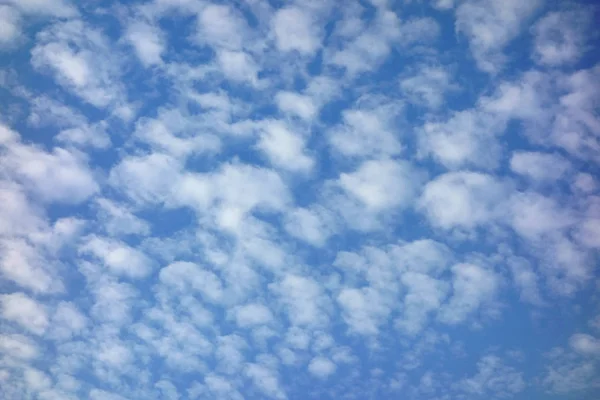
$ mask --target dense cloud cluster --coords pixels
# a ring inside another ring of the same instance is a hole
[[[586,1],[454,0],[268,1],[155,0],[126,2],[72,2],[68,0],[3,0],[0,5],[0,398],[7,399],[69,400],[175,399],[410,399],[593,398],[600,388],[600,283],[600,60],[597,45],[600,8]]]

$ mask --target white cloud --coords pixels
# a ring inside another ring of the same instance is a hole
[[[232,382],[221,376],[211,373],[206,376],[204,380],[205,384],[208,389],[213,395],[216,398],[228,399],[233,400],[242,400],[243,398]]]
[[[32,51],[32,65],[38,70],[52,74],[58,83],[92,105],[101,108],[117,105],[124,102],[123,88],[119,80],[120,68],[118,60],[110,49],[108,39],[99,31],[87,26],[81,20],[73,20],[54,24],[38,34],[36,44]]]
[[[196,38],[200,43],[205,42],[217,48],[224,48],[232,50],[237,50],[241,49],[248,34],[246,21],[227,5],[222,5],[210,4],[203,9],[198,18],[199,31]]]
[[[82,202],[97,192],[99,188],[83,154],[57,147],[50,153],[32,145],[25,145],[16,138],[0,144],[0,148],[4,148],[5,155],[0,162],[0,170],[20,181],[40,199],[49,202],[60,202],[70,204],[74,204]]]
[[[589,17],[586,11],[582,10],[575,11],[558,11],[550,12],[538,21],[531,30],[534,35],[533,59],[540,64],[550,66],[556,66],[576,63],[584,55],[587,36],[585,32],[589,24]]]
[[[232,311],[237,325],[243,328],[263,325],[271,323],[273,320],[273,316],[269,308],[259,303],[253,303],[249,304],[245,304],[237,307]]]
[[[409,101],[417,105],[424,106],[430,109],[439,109],[444,103],[446,92],[457,88],[452,82],[452,76],[448,67],[438,66],[424,66],[419,68],[413,75],[400,80],[400,87],[403,92]]]
[[[499,357],[491,355],[481,357],[477,364],[478,372],[473,377],[464,379],[456,383],[457,389],[467,393],[480,396],[484,395],[497,397],[501,398],[514,396],[522,391],[526,388],[526,384],[523,378],[523,374],[512,367],[505,365]]]
[[[55,293],[64,291],[64,286],[60,277],[54,269],[53,261],[49,261],[43,258],[36,249],[23,240],[2,240],[0,243],[0,269],[4,278],[14,282],[23,287],[39,293]]]
[[[296,7],[289,7],[278,10],[273,17],[272,28],[274,33],[277,46],[282,52],[296,51],[304,55],[310,55],[314,53],[320,45],[320,35],[319,30],[311,19],[311,14]]]
[[[220,67],[220,71],[229,79],[236,82],[246,82],[253,85],[257,83],[257,75],[260,69],[260,68],[254,60],[252,56],[245,52],[241,51],[220,50],[217,54],[217,61]]]
[[[245,369],[245,374],[253,381],[254,385],[266,395],[269,397],[277,399],[283,399],[287,398],[279,383],[278,375],[271,369],[259,364],[248,364]]]
[[[520,296],[521,300],[534,305],[543,305],[544,301],[542,300],[538,284],[539,278],[532,266],[526,259],[513,257],[506,261],[511,271],[515,285],[517,286],[520,292]]]
[[[378,334],[380,325],[384,324],[389,313],[389,303],[387,305],[379,292],[370,288],[357,289],[355,288],[344,288],[337,297],[337,301],[343,311],[343,317],[351,332],[354,332],[360,335],[371,336]]]
[[[161,269],[159,276],[162,283],[181,292],[186,292],[190,288],[200,293],[206,301],[218,303],[223,299],[223,290],[221,281],[213,272],[206,270],[195,264],[190,262],[175,262]]]
[[[124,276],[134,279],[144,278],[150,274],[153,268],[154,263],[147,255],[123,242],[109,238],[105,238],[94,235],[86,240],[85,244],[82,245],[79,250],[81,254],[90,254],[103,263],[106,267],[117,275]]]
[[[308,371],[313,375],[319,378],[323,379],[327,378],[335,372],[337,367],[336,364],[327,358],[320,356],[313,358],[310,362],[308,366]]]
[[[447,121],[428,121],[418,131],[418,137],[421,155],[430,155],[445,167],[451,169],[456,169],[466,166],[474,166],[489,169],[496,168],[499,162],[501,149],[495,135],[504,129],[504,122],[494,116],[474,109],[454,113]]]
[[[565,176],[565,174],[571,170],[571,164],[564,158],[557,154],[552,154],[536,152],[526,152],[520,151],[513,153],[510,162],[510,167],[513,172],[526,176],[536,181],[554,181],[559,180]]]
[[[366,157],[391,156],[399,154],[403,148],[398,138],[399,134],[394,123],[394,117],[399,111],[397,105],[391,104],[371,109],[359,107],[342,112],[343,123],[331,130],[328,136],[332,147],[342,155],[350,157]]]
[[[150,231],[150,225],[144,220],[134,215],[127,207],[105,198],[100,198],[96,200],[99,210],[99,219],[103,222],[104,228],[108,234],[112,236],[127,235],[133,235],[137,234],[142,235],[147,235]]]
[[[498,72],[506,60],[502,51],[514,38],[518,36],[523,26],[541,4],[542,0],[535,0],[524,2],[517,0],[511,0],[500,3],[493,0],[469,0],[461,3],[456,10],[456,30],[467,36],[472,53],[479,68],[485,72],[494,73]]]
[[[217,152],[220,148],[221,143],[218,137],[208,133],[200,134],[197,129],[196,122],[193,117],[177,109],[161,109],[158,118],[140,118],[136,123],[135,138],[150,145],[154,150],[164,152],[173,156],[178,159],[182,159],[189,156]]]
[[[474,172],[451,172],[440,176],[426,185],[418,202],[420,208],[426,215],[431,225],[446,229],[459,228],[471,229],[491,221],[500,214],[499,207],[508,194],[506,185],[497,181],[493,176]]]
[[[574,217],[568,209],[560,206],[554,199],[531,192],[519,193],[511,197],[511,210],[512,226],[518,234],[527,239],[535,240],[540,239],[549,235],[555,235],[572,225],[575,221]]]
[[[600,356],[600,339],[599,339],[587,334],[575,334],[570,337],[569,342],[572,349],[578,353],[585,356]]]
[[[9,48],[13,45],[21,35],[21,22],[20,15],[11,7],[3,5],[0,5],[0,49],[8,47]]]
[[[288,319],[293,325],[313,327],[325,325],[329,322],[328,309],[328,300],[320,285],[311,278],[295,275],[287,275],[281,280],[268,286],[280,297],[280,301],[284,304],[288,313]]]
[[[112,185],[117,187],[138,203],[160,204],[170,196],[173,186],[177,181],[180,169],[179,163],[172,157],[159,153],[153,153],[146,156],[132,156],[126,157],[117,165],[111,170],[109,179]]]
[[[26,14],[39,15],[43,15],[61,17],[72,17],[78,14],[77,9],[67,0],[7,0],[8,3],[11,4],[17,8],[22,12]]]
[[[307,153],[305,149],[305,139],[299,134],[294,132],[281,121],[268,121],[263,124],[263,131],[257,144],[258,148],[267,155],[272,164],[278,167],[292,171],[306,172],[311,170],[314,163],[311,157]]]
[[[311,97],[294,92],[286,91],[280,91],[275,95],[275,100],[280,111],[296,116],[308,121],[312,120],[316,115],[318,110]]]
[[[162,54],[165,50],[166,46],[164,36],[159,28],[147,22],[139,20],[129,23],[124,37],[134,49],[137,56],[145,67],[162,64]]]
[[[334,222],[331,215],[326,209],[317,207],[313,208],[298,208],[291,211],[286,215],[285,228],[288,233],[293,236],[306,242],[318,247],[322,247],[334,232]]]
[[[49,320],[46,309],[43,305],[21,292],[16,293],[0,295],[0,303],[2,307],[2,318],[16,323],[27,330],[37,335],[43,334],[49,326]]]
[[[409,163],[402,161],[394,161],[389,159],[365,161],[355,172],[341,174],[338,181],[340,186],[347,192],[363,203],[365,207],[376,212],[390,209],[407,207],[416,195],[420,184],[420,175]]]
[[[494,298],[499,287],[500,283],[500,278],[492,270],[472,264],[458,264],[452,267],[453,277],[452,287],[453,293],[448,302],[441,309],[438,316],[441,321],[448,324],[457,324],[463,322],[472,313],[478,310],[484,304]]]
[[[407,289],[407,293],[404,299],[402,316],[396,320],[396,326],[405,332],[410,335],[415,335],[422,330],[430,313],[439,309],[446,296],[448,289],[448,284],[443,281],[435,279],[425,274],[412,272],[409,272],[402,275],[401,279],[403,284]]]
[[[70,339],[71,337],[79,335],[85,330],[88,325],[87,317],[79,310],[77,306],[70,302],[63,301],[58,304],[52,317],[50,330],[53,337],[62,340]]]
[[[360,29],[349,29],[349,35],[345,34],[342,36],[354,36],[351,40],[345,43],[340,50],[335,50],[329,53],[327,59],[328,64],[344,68],[347,74],[352,77],[361,73],[373,71],[385,60],[391,50],[391,45],[401,38],[402,34],[400,20],[394,12],[387,10],[377,11],[377,13],[369,28],[361,31]],[[360,15],[351,15],[351,21],[343,21],[350,25],[354,25],[357,23],[356,19],[360,19]],[[411,28],[407,33],[413,33]]]
[[[3,354],[20,359],[32,359],[37,357],[39,353],[39,349],[35,342],[26,336],[19,334],[0,334],[0,349]]]

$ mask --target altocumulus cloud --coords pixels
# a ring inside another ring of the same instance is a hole
[[[0,398],[9,400],[240,399],[593,399],[600,389],[600,274],[600,52],[598,47],[600,7],[587,0],[414,0],[284,1],[155,0],[87,2],[67,0],[2,0],[0,6]]]

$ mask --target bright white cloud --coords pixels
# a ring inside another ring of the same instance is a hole
[[[329,301],[319,284],[312,279],[306,277],[294,275],[286,275],[281,281],[271,284],[270,287],[280,298],[286,309],[288,318],[291,323],[295,325],[312,327],[326,325],[329,319],[327,308]]]
[[[58,83],[92,105],[102,108],[124,102],[121,84],[119,80],[120,73],[118,60],[111,52],[107,38],[99,31],[87,26],[80,20],[73,20],[52,25],[38,35],[38,39],[32,51],[32,65],[38,70],[52,74]]]
[[[310,373],[317,377],[324,379],[328,377],[334,373],[336,369],[336,364],[330,360],[326,358],[322,357],[314,357],[309,364],[308,369]]]
[[[273,316],[269,308],[261,304],[255,303],[247,304],[237,307],[233,312],[236,323],[241,327],[250,327],[264,325],[272,322]]]
[[[541,0],[534,0],[526,2],[515,0],[506,1],[501,4],[491,0],[468,0],[459,5],[456,10],[456,29],[465,35],[469,41],[470,47],[477,64],[480,69],[486,72],[495,73],[499,71],[506,59],[502,51],[513,39],[519,35],[520,31],[542,2]]]
[[[484,304],[488,301],[492,300],[495,296],[500,284],[500,279],[497,274],[487,268],[471,264],[458,264],[452,267],[453,276],[454,274],[452,285],[453,292],[447,304],[440,310],[439,317],[441,321],[450,324],[457,324],[462,322],[472,313],[478,310]]]
[[[366,161],[357,170],[351,173],[342,173],[339,178],[339,184],[343,189],[362,203],[370,210],[379,211],[407,207],[415,196],[418,190],[420,182],[420,175],[411,165],[406,162],[385,159]]]
[[[21,35],[21,26],[20,15],[11,7],[2,5],[0,8],[0,48],[8,47],[12,46],[15,42]]]
[[[306,154],[305,145],[305,140],[300,134],[292,132],[284,123],[277,121],[269,121],[264,124],[264,130],[262,133],[257,145],[260,150],[265,153],[271,162],[276,166],[293,171],[306,172],[312,168],[313,164],[312,158]]]
[[[162,54],[165,50],[166,46],[165,40],[162,33],[159,28],[143,21],[134,21],[128,25],[128,26],[124,37],[134,49],[137,56],[143,65],[147,67],[149,66],[162,64]]]
[[[517,152],[512,155],[510,162],[510,166],[513,171],[519,174],[530,178],[537,181],[555,181],[561,179],[571,168],[570,163],[565,159],[559,155],[555,154],[549,154],[533,152]]]
[[[14,322],[29,331],[35,334],[40,335],[44,333],[48,327],[49,323],[47,312],[44,306],[20,291],[15,293],[0,295],[0,302],[2,310],[2,317],[9,321]]]
[[[419,207],[425,214],[431,224],[445,229],[460,228],[473,228],[493,220],[500,212],[499,208],[502,204],[503,199],[507,196],[507,186],[495,180],[492,176],[474,172],[451,172],[440,176],[426,185],[419,200]]]
[[[585,32],[589,23],[589,18],[585,10],[578,10],[576,11],[557,11],[548,13],[535,24],[532,30],[535,36],[533,57],[539,64],[553,66],[576,63],[582,57],[585,52],[586,36]]]
[[[80,249],[80,253],[91,255],[102,262],[111,271],[118,275],[129,277],[133,279],[139,279],[148,276],[152,270],[154,263],[147,255],[140,251],[127,245],[126,243],[111,239],[93,236],[88,238],[86,242]]]
[[[317,108],[311,97],[293,92],[286,91],[282,91],[276,94],[275,100],[279,108],[282,112],[297,116],[305,120],[309,121],[313,119],[317,112]]]
[[[278,10],[273,18],[272,27],[277,46],[282,52],[297,51],[301,54],[310,55],[315,52],[320,45],[320,38],[319,30],[311,19],[311,14],[296,7],[289,7]]]

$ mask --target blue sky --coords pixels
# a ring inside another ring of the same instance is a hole
[[[130,1],[0,0],[0,397],[4,399],[170,399],[488,399],[594,400],[600,390],[600,309],[598,265],[600,244],[600,67],[597,26],[600,11],[593,1],[495,0],[232,1],[176,0]]]

